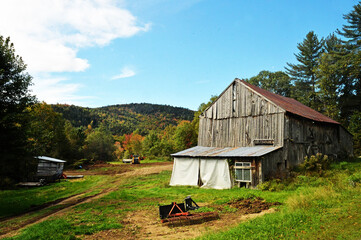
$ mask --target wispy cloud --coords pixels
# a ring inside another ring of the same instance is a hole
[[[45,76],[37,76],[34,79],[34,85],[30,88],[40,101],[45,101],[50,104],[63,103],[73,104],[78,105],[82,105],[83,100],[94,98],[90,96],[81,96],[77,95],[78,90],[82,87],[82,84],[72,83],[66,78],[58,77],[52,78],[54,77],[43,75]]]
[[[52,73],[73,72],[85,71],[90,65],[87,59],[77,56],[78,51],[83,48],[106,45],[116,38],[128,38],[140,32],[146,32],[151,28],[149,23],[141,24],[132,13],[120,5],[123,1],[109,0],[15,0],[2,0],[0,10],[0,34],[5,37],[10,36],[11,40],[15,45],[16,53],[22,56],[28,67],[29,73],[34,76],[34,92],[38,98],[47,102],[55,102],[62,99],[73,99],[77,98],[75,94],[81,87],[81,85],[70,83],[64,83],[64,79],[53,78]],[[39,78],[37,76],[47,74],[48,78]],[[135,73],[127,71],[125,77]]]
[[[121,73],[112,77],[111,76],[111,80],[113,80],[125,78],[131,77],[136,75],[135,71],[129,67],[124,67],[121,71]]]

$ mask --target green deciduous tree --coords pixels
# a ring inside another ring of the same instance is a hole
[[[85,132],[85,127],[73,127],[70,121],[66,120],[65,123],[65,134],[69,144],[69,147],[67,151],[68,155],[66,160],[68,160],[68,164],[77,160],[84,158],[83,147],[85,140],[86,137]]]
[[[8,184],[12,181],[19,180],[27,176],[28,168],[28,163],[33,162],[32,154],[29,150],[27,140],[26,132],[28,120],[28,115],[26,111],[27,106],[35,101],[34,97],[29,94],[29,88],[32,78],[26,71],[26,66],[21,57],[15,54],[15,49],[9,38],[0,37],[0,187]]]
[[[285,73],[281,71],[273,72],[262,70],[258,75],[251,78],[247,81],[252,84],[261,88],[272,92],[286,97],[290,97],[292,85],[291,84],[291,78]]]
[[[99,127],[90,132],[87,136],[85,141],[84,152],[86,158],[93,161],[111,161],[115,159],[114,152],[116,150],[114,144],[114,140],[112,135],[108,129],[103,125],[105,124],[101,124]]]
[[[286,72],[291,78],[295,86],[292,96],[302,103],[315,109],[319,109],[320,101],[317,96],[318,80],[316,73],[318,66],[318,62],[322,52],[323,43],[323,39],[319,40],[316,34],[311,30],[306,36],[303,42],[299,43],[297,47],[299,51],[295,56],[298,64],[287,63]]]
[[[144,139],[142,143],[143,145],[143,151],[146,156],[149,157],[157,156],[161,156],[162,152],[161,140],[158,135],[154,130],[151,130],[147,136]]]
[[[42,155],[68,160],[70,153],[70,144],[68,139],[65,133],[65,121],[61,114],[57,113],[53,110],[51,106],[43,102],[36,104],[29,108],[30,116],[30,127],[28,131],[28,138],[31,145],[33,149],[38,155]]]
[[[198,110],[194,113],[194,117],[192,121],[192,124],[194,128],[195,134],[196,132],[196,137],[198,137],[199,125],[199,116],[219,97],[216,95],[212,95],[210,99],[207,103],[201,103],[199,107],[198,106]]]
[[[191,122],[185,120],[181,122],[180,122],[176,128],[175,131],[173,138],[174,142],[175,149],[176,151],[180,151],[194,146],[197,144],[197,135],[195,130],[194,127]]]

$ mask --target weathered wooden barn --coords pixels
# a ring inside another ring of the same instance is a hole
[[[199,185],[212,188],[230,188],[233,183],[237,183],[241,186],[254,187],[266,180],[279,174],[287,173],[290,168],[304,162],[304,157],[318,153],[322,153],[332,157],[353,155],[352,135],[337,122],[310,108],[293,99],[281,96],[262,89],[242,80],[235,79],[221,94],[215,102],[200,115],[198,146],[173,154],[174,162],[171,185]],[[223,170],[230,168],[232,175]],[[227,180],[233,176],[233,180]]]

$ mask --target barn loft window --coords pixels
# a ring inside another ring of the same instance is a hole
[[[235,165],[235,173],[236,181],[243,182],[251,182],[251,163],[249,162],[236,162]]]
[[[236,84],[233,84],[232,87],[232,112],[235,113],[236,111],[236,107],[237,93]]]

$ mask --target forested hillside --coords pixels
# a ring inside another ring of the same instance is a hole
[[[194,115],[193,111],[185,108],[154,104],[144,103],[133,103],[131,104],[127,104],[107,106],[98,108],[87,108],[71,105],[58,104],[52,106],[55,111],[62,114],[65,119],[69,120],[74,127],[88,126],[90,123],[94,129],[94,127],[98,127],[101,122],[104,122],[108,127],[112,134],[117,135],[129,134],[138,129],[139,133],[142,135],[148,134],[150,130],[162,130],[169,125],[177,125],[178,122],[182,120],[192,120]]]

